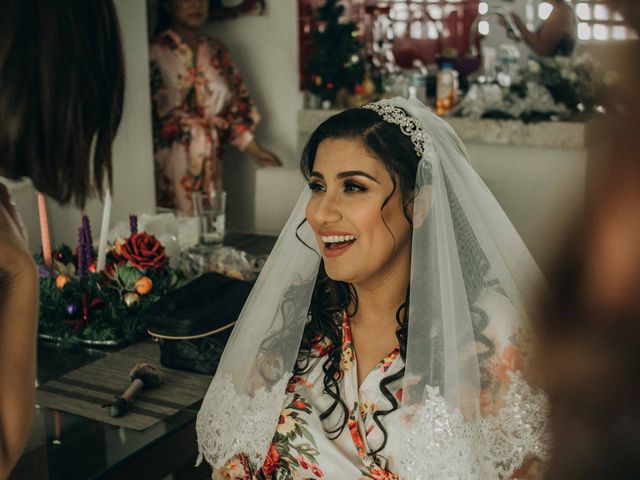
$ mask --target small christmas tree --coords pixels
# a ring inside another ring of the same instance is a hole
[[[352,92],[355,86],[363,81],[364,75],[364,66],[360,58],[362,46],[357,37],[357,27],[355,22],[338,23],[345,9],[339,0],[326,0],[325,4],[318,8],[315,18],[318,28],[313,34],[312,38],[313,44],[311,56],[306,68],[308,79],[307,83],[309,91],[317,95],[323,100],[328,100],[334,103],[338,92],[344,88]]]

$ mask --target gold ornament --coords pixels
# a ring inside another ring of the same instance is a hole
[[[117,237],[115,240],[112,250],[115,254],[119,256],[122,255],[122,247],[127,241],[125,238],[121,237]]]
[[[243,274],[239,271],[234,269],[230,269],[223,272],[222,273],[227,276],[238,280],[245,280],[245,278]]]
[[[61,274],[56,277],[56,286],[58,289],[62,289],[71,279],[69,275],[63,274]]]
[[[145,295],[151,291],[153,284],[152,280],[146,276],[141,276],[135,283],[134,287],[137,293],[141,295]]]
[[[374,82],[368,77],[367,76],[364,80],[362,85],[363,89],[365,95],[371,96],[375,93],[376,87]]]
[[[140,297],[137,293],[133,292],[128,292],[124,295],[123,300],[125,304],[128,308],[132,308],[138,305],[140,301]]]

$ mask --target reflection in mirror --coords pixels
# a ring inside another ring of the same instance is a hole
[[[256,106],[228,49],[221,41],[204,34],[203,27],[211,17],[221,18],[237,14],[262,12],[265,2],[257,0],[232,1],[222,0],[211,2],[204,0],[163,0],[155,4],[155,23],[149,52],[154,133],[156,200],[158,206],[188,215],[193,215],[193,192],[209,192],[222,189],[222,156],[224,148],[230,144],[241,151],[245,151],[260,165],[280,165],[278,158],[255,141],[253,133],[260,118]]]
[[[478,13],[479,0],[463,0],[459,1],[441,0],[426,2],[411,0],[391,2],[375,0],[358,1],[346,0],[342,3],[345,7],[344,19],[356,22],[359,27],[359,34],[365,50],[365,59],[385,70],[394,70],[398,68],[411,68],[417,59],[424,65],[435,63],[440,57],[458,58],[462,59],[469,43],[470,27]],[[300,50],[300,64],[305,65],[312,46],[312,32],[321,26],[314,20],[314,10],[324,2],[320,0],[298,0],[299,14]]]

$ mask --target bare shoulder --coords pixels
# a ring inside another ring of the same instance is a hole
[[[24,227],[6,187],[0,182],[0,272],[2,272],[4,282],[11,281],[12,278],[24,275],[30,276],[35,275],[35,265],[28,249]]]

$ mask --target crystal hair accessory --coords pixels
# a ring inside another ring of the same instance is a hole
[[[409,137],[413,143],[419,158],[423,157],[427,137],[426,133],[417,121],[402,109],[390,103],[371,103],[363,106],[362,108],[373,110],[381,116],[385,122],[395,124],[399,126],[403,134]]]

